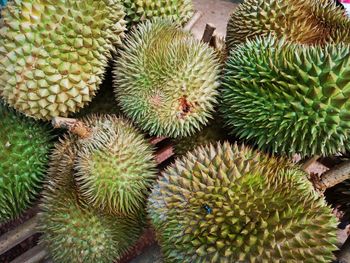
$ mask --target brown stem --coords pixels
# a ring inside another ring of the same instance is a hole
[[[350,161],[346,161],[336,166],[322,175],[318,182],[315,183],[315,187],[322,192],[323,192],[328,188],[330,188],[342,182],[347,179],[350,179]]]
[[[304,171],[307,171],[308,168],[311,167],[312,164],[317,161],[320,157],[319,155],[316,155],[312,157],[304,162],[301,167]]]
[[[70,130],[68,131],[70,132],[77,135],[81,138],[88,138],[91,134],[91,129],[87,127],[84,123],[76,119],[70,118],[56,117],[52,120],[52,124],[54,128],[62,128]]]
[[[186,31],[190,31],[196,23],[200,18],[202,16],[202,12],[198,11],[197,11],[187,23],[184,27],[185,32]]]
[[[212,26],[214,25],[207,23],[209,24],[206,24],[205,30],[201,41],[205,43],[210,43],[211,40],[213,36],[214,31],[216,30],[215,26]]]

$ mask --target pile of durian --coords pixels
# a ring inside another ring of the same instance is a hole
[[[227,50],[218,50],[198,40],[182,26],[194,15],[191,0],[11,0],[1,9],[0,30],[0,225],[22,216],[28,208],[38,204],[40,209],[38,227],[41,234],[40,241],[53,261],[60,263],[85,262],[89,263],[116,262],[124,257],[136,243],[146,228],[153,227],[160,245],[164,262],[331,262],[337,249],[337,221],[331,209],[301,166],[292,162],[292,157],[332,156],[350,150],[350,21],[332,0],[247,0],[234,11],[228,24],[226,43]],[[154,146],[150,143],[150,136],[171,138],[176,158],[160,175]],[[342,205],[349,207],[350,199],[342,197]],[[70,129],[54,129],[49,121],[61,127]]]

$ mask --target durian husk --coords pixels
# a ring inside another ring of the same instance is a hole
[[[349,87],[350,50],[348,45],[342,44],[328,44],[324,47],[299,45],[270,37],[248,41],[231,52],[227,62],[222,83],[222,89],[221,112],[227,126],[232,132],[241,138],[254,144],[259,148],[274,153],[291,156],[299,153],[302,157],[318,155],[329,156],[348,149],[350,112]]]
[[[335,1],[331,0],[267,0],[246,0],[235,9],[232,14],[228,23],[226,40],[228,48],[230,49],[244,42],[257,36],[266,36],[271,34],[278,38],[284,38],[289,41],[304,44],[312,44],[323,45],[327,43],[335,43],[344,42],[349,43],[350,39],[350,20],[342,9],[336,5]]]
[[[10,106],[23,113],[34,118],[48,120],[58,116],[65,117],[70,113],[77,112],[91,101],[100,85],[112,51],[115,51],[115,45],[120,45],[126,29],[126,23],[123,19],[125,14],[122,5],[115,0],[15,0],[8,3],[2,12],[0,35],[0,95]]]
[[[334,257],[332,251],[336,250],[336,241],[337,221],[323,199],[314,190],[305,173],[285,160],[267,156],[243,146],[231,145],[227,142],[198,148],[179,159],[164,172],[155,186],[149,199],[148,212],[158,236],[165,262],[308,262],[330,262]]]
[[[193,38],[193,36],[168,20],[154,19],[141,24],[126,38],[125,48],[120,52],[120,56],[115,63],[115,90],[119,104],[125,115],[131,119],[142,129],[155,136],[165,136],[174,138],[178,137],[189,136],[207,124],[213,113],[217,100],[219,82],[220,66],[218,59],[213,49]]]

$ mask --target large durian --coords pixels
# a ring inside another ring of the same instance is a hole
[[[200,147],[178,160],[164,172],[153,190],[149,200],[149,213],[158,236],[166,262],[311,262],[329,262],[333,257],[332,251],[336,249],[336,220],[328,206],[314,191],[304,172],[281,159],[272,158],[244,147],[232,146],[228,143]]]
[[[109,263],[118,259],[126,253],[131,245],[135,243],[142,232],[144,224],[144,215],[143,211],[131,217],[115,216],[108,215],[102,212],[85,205],[81,206],[81,200],[77,198],[75,185],[72,172],[74,167],[74,160],[76,156],[76,150],[73,137],[67,137],[57,145],[52,156],[52,162],[49,172],[49,176],[40,206],[38,229],[43,234],[40,238],[40,242],[48,251],[50,256],[55,262],[66,263],[84,262],[89,263]],[[58,156],[61,160],[56,160]]]
[[[42,182],[45,174],[45,170],[48,163],[48,157],[53,137],[51,130],[48,126],[34,121],[14,112],[15,111],[8,109],[0,100],[0,223],[6,222],[20,215],[35,199],[41,189]]]
[[[120,52],[120,56],[115,62],[115,91],[120,105],[125,114],[132,119],[143,129],[147,131],[152,135],[174,137],[191,135],[205,125],[212,116],[218,93],[219,65],[216,55],[213,49],[193,38],[191,34],[184,31],[168,20],[154,19],[138,26],[127,38],[125,44],[125,49]]]
[[[179,23],[183,24],[190,19],[193,13],[193,6],[191,0],[121,0],[125,8],[126,16],[125,18],[130,25],[155,17],[167,18]]]
[[[115,45],[121,43],[121,38],[125,29],[124,13],[122,5],[115,0],[14,0],[2,11],[3,19],[1,23],[5,24],[0,28],[0,94],[9,105],[26,114],[35,118],[48,119],[57,116],[66,116],[71,112],[77,111],[91,101],[101,82],[108,60]]]
[[[75,180],[82,199],[92,206],[110,213],[127,214],[134,213],[139,210],[145,205],[145,201],[152,185],[156,178],[156,165],[153,154],[153,150],[149,142],[147,142],[142,134],[131,125],[128,121],[124,119],[106,115],[102,117],[86,119],[85,122],[88,127],[104,127],[94,131],[90,139],[79,140],[79,147],[75,164]]]
[[[233,12],[228,23],[226,40],[229,48],[233,47],[257,36],[265,36],[272,34],[279,38],[284,37],[289,41],[307,44],[323,44],[329,42],[350,42],[350,20],[341,8],[337,6],[334,0],[246,0],[236,8]]]
[[[347,45],[339,44],[320,47],[291,44],[268,37],[249,41],[245,44],[232,51],[226,65],[223,83],[221,111],[228,127],[238,136],[253,142],[260,148],[281,154],[292,155],[297,153],[303,156],[320,155],[331,155],[349,148],[350,108],[350,85],[350,50]]]

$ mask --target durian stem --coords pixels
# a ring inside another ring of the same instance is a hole
[[[210,43],[211,40],[213,36],[213,34],[216,29],[216,27],[211,24],[206,24],[206,25],[203,36],[201,41],[205,43]]]
[[[190,31],[196,23],[201,17],[202,16],[202,12],[198,11],[197,11],[187,23],[184,27],[185,32],[186,31]]]
[[[339,263],[349,263],[350,261],[350,237],[348,237],[346,241],[342,246],[340,250],[338,255],[338,259]]]
[[[91,134],[91,129],[87,127],[84,123],[76,119],[70,118],[56,117],[52,120],[52,124],[54,128],[62,128],[70,130],[68,131],[70,132],[77,135],[81,138],[88,138]]]
[[[324,173],[318,181],[319,182],[313,182],[315,183],[315,187],[322,192],[323,192],[328,188],[330,188],[342,182],[347,179],[350,179],[350,161],[346,161],[336,166],[330,170]]]
[[[312,164],[317,161],[320,157],[319,155],[316,155],[312,157],[304,162],[301,167],[304,171],[307,171],[308,168],[311,167]]]

